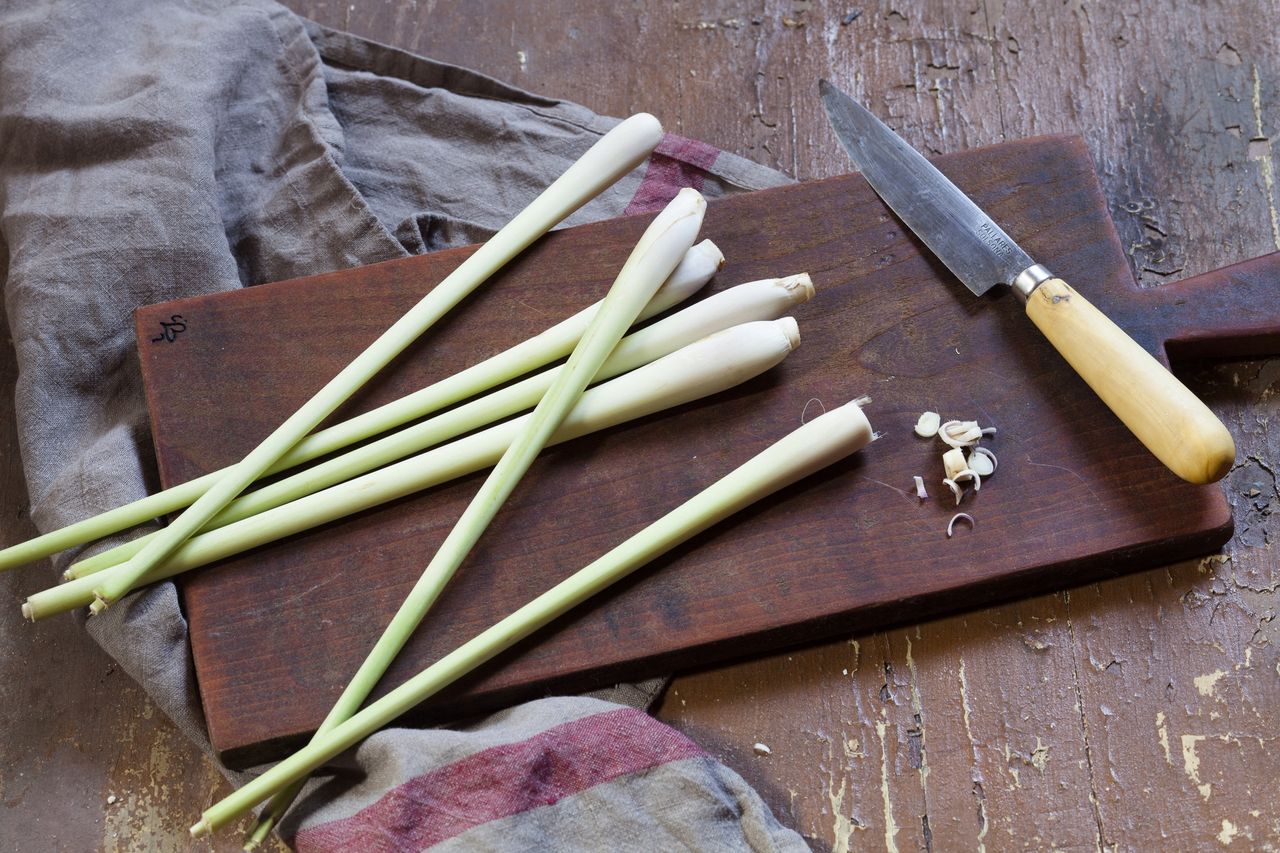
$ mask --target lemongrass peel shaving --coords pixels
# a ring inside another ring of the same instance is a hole
[[[945,443],[954,448],[970,446],[980,440],[983,431],[975,421],[948,421],[940,426],[938,435]]]
[[[950,538],[953,536],[953,532],[954,526],[957,520],[967,520],[972,530],[975,523],[973,518],[967,513],[962,512],[960,513],[956,513],[951,519],[947,528],[947,537]]]

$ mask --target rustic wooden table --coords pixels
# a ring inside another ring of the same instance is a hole
[[[1280,577],[1274,548],[1280,455],[1280,360],[1185,366],[1181,370],[1234,430],[1241,462],[1225,482],[1238,529],[1223,554],[974,613],[828,644],[676,678],[657,712],[752,781],[783,821],[801,830],[816,849],[1269,849],[1280,841],[1280,759],[1272,751],[1280,725],[1280,653],[1271,642]],[[1038,133],[1080,132],[1088,142],[1137,277],[1151,287],[1280,248],[1280,219],[1270,138],[1280,97],[1280,44],[1274,0],[1208,0],[1196,4],[1070,1],[1051,4],[849,2],[526,3],[395,0],[288,0],[294,10],[329,25],[462,65],[614,115],[648,109],[673,129],[809,179],[849,170],[819,112],[815,80],[830,76],[923,150],[940,153]],[[31,628],[0,618],[0,848],[25,850],[37,836],[56,849],[187,850],[185,828],[198,809],[223,792],[220,776],[67,619]],[[12,416],[0,415],[0,507],[5,545],[30,533]],[[17,574],[4,577],[9,612],[41,580]],[[0,391],[11,406],[14,371],[11,350],[0,359]],[[215,847],[237,849],[229,833]]]

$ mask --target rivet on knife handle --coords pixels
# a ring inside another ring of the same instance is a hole
[[[1130,430],[1168,469],[1190,483],[1205,484],[1220,480],[1230,469],[1235,459],[1235,443],[1225,426],[1192,392],[1105,315],[1061,279],[1051,277],[1034,287],[1026,301],[1026,314],[1062,356]]]

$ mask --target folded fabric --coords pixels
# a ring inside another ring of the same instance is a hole
[[[616,123],[575,104],[529,94],[477,73],[314,26],[267,0],[97,3],[72,1],[0,6],[0,229],[7,257],[5,304],[19,363],[16,412],[34,523],[46,531],[130,501],[157,487],[130,315],[140,305],[338,269],[483,240]],[[489,718],[465,731],[390,729],[370,738],[332,779],[314,782],[284,829],[302,850],[419,849],[433,845],[488,849],[804,848],[799,836],[780,827],[745,782],[675,732],[630,707],[580,697],[543,700]],[[181,607],[173,583],[141,590],[87,624],[89,631],[191,739],[208,751]],[[712,196],[784,183],[785,176],[704,144],[669,134],[649,162],[573,216],[568,224],[657,209],[685,185]],[[654,682],[623,686],[605,695],[643,707],[658,688]],[[59,573],[78,553],[55,560]]]

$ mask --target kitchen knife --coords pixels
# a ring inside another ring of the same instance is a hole
[[[1168,469],[1189,482],[1200,484],[1218,481],[1230,470],[1236,454],[1233,439],[1223,424],[1200,400],[1152,356],[1068,284],[1037,263],[949,179],[872,114],[824,79],[818,88],[834,132],[865,179],[895,213],[973,293],[979,296],[998,284],[1010,285],[1025,306],[1026,314],[1078,374],[1134,434]]]

